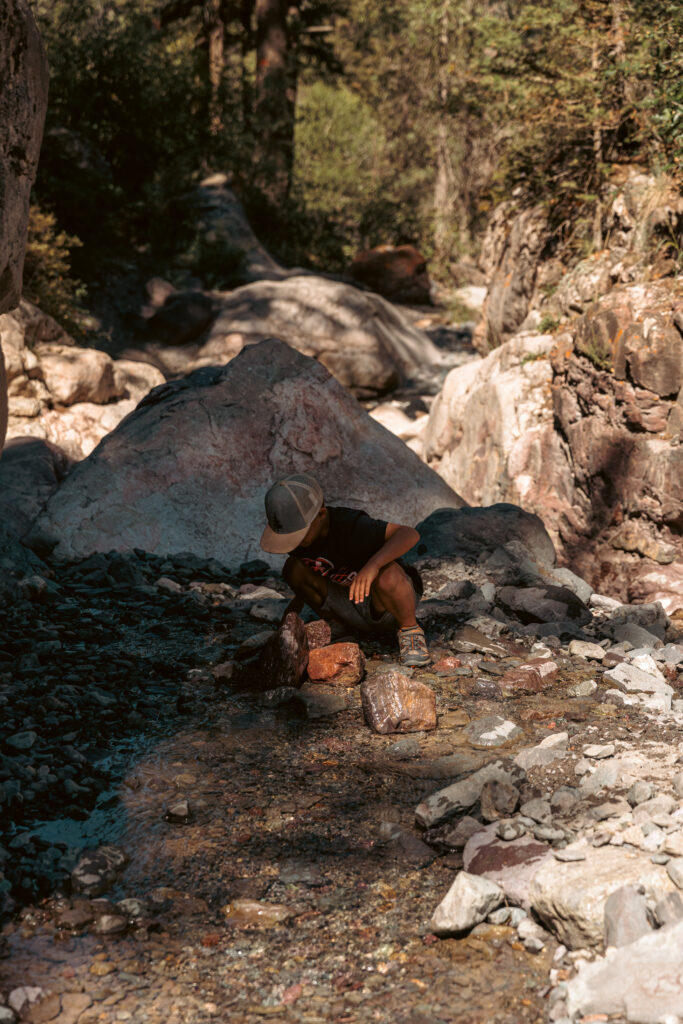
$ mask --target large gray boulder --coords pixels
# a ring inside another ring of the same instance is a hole
[[[447,368],[447,361],[425,333],[410,324],[403,314],[379,295],[361,291],[352,285],[311,274],[298,273],[281,280],[261,280],[228,292],[214,293],[219,312],[205,340],[193,345],[153,347],[154,361],[170,375],[209,365],[223,364],[236,356],[245,346],[275,335],[306,356],[315,357],[346,387],[360,397],[385,393],[408,379],[429,378]]]
[[[364,508],[371,514],[411,524],[440,507],[461,507],[464,501],[395,437],[375,422],[319,363],[300,354],[278,339],[270,339],[248,347],[227,366],[203,368],[178,381],[157,387],[69,476],[40,517],[34,536],[56,541],[55,557],[74,560],[96,551],[123,550],[137,547],[160,553],[187,551],[233,565],[253,557],[265,557],[258,546],[264,522],[263,499],[270,482],[290,472],[308,472],[319,478],[328,503]]]
[[[46,56],[28,3],[23,0],[0,0],[0,314],[13,308],[20,299],[28,219],[30,191],[35,177],[47,103],[48,76]],[[4,440],[7,423],[6,383],[3,359],[0,352],[0,448]]]

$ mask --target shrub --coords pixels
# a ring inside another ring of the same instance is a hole
[[[23,295],[57,320],[63,328],[79,340],[85,335],[86,313],[82,305],[86,295],[85,285],[71,276],[71,251],[82,244],[78,238],[57,230],[55,217],[32,204],[30,211],[23,282]]]

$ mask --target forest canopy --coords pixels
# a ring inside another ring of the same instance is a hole
[[[502,199],[547,206],[559,239],[568,251],[586,253],[600,244],[599,220],[614,165],[629,163],[678,177],[683,156],[683,6],[676,0],[383,0],[170,0],[34,0],[33,5],[48,51],[52,88],[36,193],[41,216],[54,218],[54,237],[81,239],[70,253],[77,276],[87,279],[94,263],[118,252],[133,251],[170,259],[188,242],[173,206],[202,176],[224,171],[263,239],[286,263],[340,270],[361,246],[412,241],[446,277],[457,261],[474,257],[487,213]]]

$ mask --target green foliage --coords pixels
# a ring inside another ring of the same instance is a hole
[[[239,247],[232,245],[223,237],[213,239],[207,238],[203,232],[195,232],[189,243],[182,246],[182,250],[175,254],[173,264],[183,272],[188,272],[199,279],[205,289],[229,290],[243,283],[244,253]],[[178,286],[183,287],[182,275],[177,282]],[[175,276],[172,269],[168,275],[171,280]]]
[[[180,192],[199,174],[208,149],[207,86],[202,74],[196,45],[197,19],[185,18],[166,31],[160,27],[156,0],[34,0],[35,12],[47,47],[50,70],[50,103],[37,184],[38,199],[92,249],[148,242],[163,215],[169,197]],[[228,94],[226,81],[226,122],[230,124]],[[229,132],[222,143],[230,146]]]
[[[84,336],[86,314],[83,305],[86,295],[85,286],[71,276],[71,252],[82,245],[79,239],[57,230],[55,217],[31,205],[23,279],[23,295],[54,318],[70,333],[79,340]]]
[[[586,256],[602,241],[600,230],[613,165],[637,162],[679,178],[683,156],[683,7],[678,0],[409,0],[303,0],[290,8],[291,86],[298,96],[292,186],[287,204],[254,220],[256,231],[285,263],[341,270],[357,249],[382,243],[414,242],[445,278],[453,261],[473,256],[487,216],[498,201],[514,197],[521,205],[543,204],[548,211],[556,245],[564,257]],[[221,4],[226,55],[219,83],[209,81],[204,3],[199,0],[31,0],[47,45],[51,72],[50,105],[36,191],[41,208],[54,214],[59,225],[85,242],[71,254],[74,275],[92,281],[102,258],[143,252],[163,263],[184,252],[179,263],[217,287],[240,277],[236,254],[200,246],[174,214],[176,201],[210,170],[226,171],[254,217],[260,212],[253,194],[260,129],[254,99],[257,88],[253,2]]]
[[[543,359],[547,358],[546,353],[538,352],[527,352],[522,358],[519,365],[523,366],[529,363],[539,361]]]
[[[291,204],[288,216],[288,253],[275,243],[280,255],[310,265],[342,270],[359,249],[382,243],[398,243],[420,235],[419,210],[406,199],[419,183],[420,175],[413,172],[397,175],[393,166],[391,149],[381,122],[364,100],[344,85],[316,82],[301,89],[297,116],[295,158]]]
[[[539,333],[551,333],[556,330],[559,325],[559,320],[551,315],[547,313],[542,316],[538,326]]]

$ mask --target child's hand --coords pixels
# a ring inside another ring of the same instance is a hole
[[[379,572],[379,568],[371,564],[373,563],[367,563],[357,574],[351,582],[349,590],[349,597],[355,603],[362,603],[366,597],[370,594],[371,587]]]

